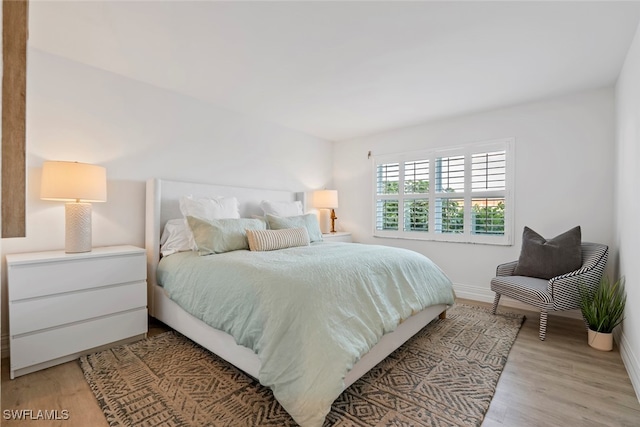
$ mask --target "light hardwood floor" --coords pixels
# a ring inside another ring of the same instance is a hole
[[[601,352],[590,348],[586,343],[586,333],[581,320],[550,316],[545,343],[538,340],[538,313],[501,307],[498,311],[522,312],[527,318],[511,351],[483,426],[487,427],[570,426],[640,426],[640,406],[623,365],[617,348],[612,352]],[[7,359],[2,359],[2,426],[28,426],[101,427],[107,424],[77,362],[71,362],[10,380]],[[68,410],[69,420],[54,422],[4,420],[5,410],[13,409],[50,410]],[[150,329],[150,335],[163,331],[163,327],[155,326]],[[459,300],[464,303],[489,306],[485,304]]]

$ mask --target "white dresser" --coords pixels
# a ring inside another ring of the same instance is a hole
[[[67,254],[63,251],[55,251],[7,255],[10,345],[10,374],[11,378],[72,360],[83,354],[121,342],[132,341],[146,336],[148,326],[147,311],[146,258],[144,249],[131,246],[114,246],[110,247],[94,248],[91,252],[76,254]]]

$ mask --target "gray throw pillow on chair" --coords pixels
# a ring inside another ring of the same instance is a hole
[[[514,275],[549,279],[579,269],[582,264],[581,241],[581,227],[577,226],[551,239],[546,239],[525,225],[523,233],[523,239],[521,251]]]

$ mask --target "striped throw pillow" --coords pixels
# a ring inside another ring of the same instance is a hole
[[[306,228],[288,228],[290,229],[270,230],[253,230],[247,229],[246,232],[250,250],[253,251],[268,251],[300,246],[308,246],[310,243],[309,235]]]

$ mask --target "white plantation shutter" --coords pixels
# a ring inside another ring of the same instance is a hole
[[[376,230],[398,230],[399,221],[398,216],[398,206],[399,184],[400,176],[399,174],[400,166],[398,162],[384,163],[376,165]]]
[[[374,236],[496,244],[512,244],[513,236],[513,138],[472,144],[461,147],[379,156],[374,157],[375,182],[374,213]]]
[[[392,194],[399,194],[396,186],[394,190],[394,184],[397,184],[399,180],[399,163],[388,163],[386,164],[382,164],[377,166],[377,194],[381,195]]]
[[[471,212],[471,233],[475,235],[500,236],[504,235],[505,225],[505,217],[499,213],[504,211],[506,207],[507,171],[507,150],[505,146],[505,149],[493,151],[485,151],[471,155],[471,185],[472,189]]]
[[[463,192],[465,188],[465,157],[460,155],[456,156],[436,157],[435,163],[436,171],[436,192]]]
[[[428,232],[429,226],[429,181],[430,177],[429,170],[430,159],[414,159],[404,162],[403,201],[403,230],[406,232],[414,232],[423,233]]]
[[[502,190],[506,190],[506,150],[482,153],[472,155],[472,191]]]
[[[429,160],[413,160],[404,162],[404,194],[428,194],[429,190],[428,186],[429,180]]]

